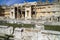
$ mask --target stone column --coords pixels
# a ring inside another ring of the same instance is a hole
[[[36,17],[36,4],[35,6],[35,19]]]
[[[11,7],[10,10],[10,19],[12,15],[11,14]]]
[[[19,19],[18,7],[17,5],[17,19]]]
[[[22,11],[22,5],[21,8],[21,18],[23,18]]]
[[[25,9],[25,19],[27,19],[27,15],[26,6]]]
[[[29,19],[31,19],[31,7],[30,5],[29,12]]]
[[[15,10],[13,13],[13,19],[15,19]]]

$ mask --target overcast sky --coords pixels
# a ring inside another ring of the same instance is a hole
[[[0,5],[12,5],[18,3],[23,3],[25,1],[23,0],[0,0]],[[27,2],[32,2],[37,1],[39,0],[24,0]],[[45,2],[47,0],[42,0],[42,2]],[[49,0],[50,3],[52,0]]]

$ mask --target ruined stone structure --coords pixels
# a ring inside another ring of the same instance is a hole
[[[44,19],[42,20],[46,19],[44,20],[50,20],[50,21],[54,20],[58,20],[59,22],[60,18],[60,13],[59,15],[60,11],[60,2],[56,2],[54,1],[53,3],[45,2],[47,3],[35,2],[27,2],[20,4],[13,4],[15,5],[11,6],[10,11],[10,18],[13,19]]]

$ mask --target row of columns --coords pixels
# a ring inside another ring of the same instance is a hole
[[[23,12],[22,12],[23,9],[22,9],[24,7],[20,6],[20,13],[18,12],[19,11],[18,9],[19,9],[18,6],[16,7],[17,9],[16,9],[17,11],[15,11],[15,7],[13,7],[13,9],[12,8],[10,13],[10,18],[12,18],[12,19],[20,19],[23,18],[23,19],[31,19],[32,17],[31,15],[32,15],[32,12],[31,9],[32,7],[29,5],[28,6],[25,6],[25,8],[24,8],[25,10],[24,11],[25,12],[24,15],[23,15]],[[36,5],[35,5],[35,17],[36,17]],[[20,15],[22,16],[20,17]],[[21,13],[21,14],[20,13]],[[25,16],[24,16],[25,15]],[[24,16],[24,17],[23,16]]]

